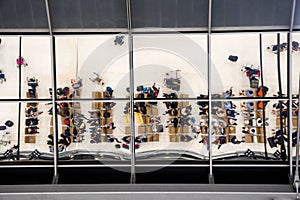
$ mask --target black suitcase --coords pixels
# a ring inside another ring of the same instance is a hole
[[[62,94],[66,96],[69,94],[69,87],[64,87],[62,90]]]
[[[7,120],[5,123],[6,126],[11,127],[15,124],[10,120]]]
[[[238,60],[238,56],[230,55],[228,58],[228,60],[233,61],[231,62],[236,62]]]
[[[28,126],[32,125],[31,124],[31,119],[26,119],[25,121],[25,125]]]
[[[143,90],[143,86],[141,85],[139,86],[137,86],[137,90],[138,92],[142,92]]]
[[[162,124],[159,124],[157,128],[158,133],[159,132],[163,132],[163,128],[164,129]]]
[[[105,112],[104,114],[104,118],[109,118],[110,117],[110,113],[109,112]]]
[[[176,78],[167,78],[169,79],[165,79],[165,86],[170,89],[177,91],[181,90],[180,89],[180,85],[181,83],[180,79]]]
[[[250,80],[250,87],[253,88],[258,88],[259,82],[259,80],[254,77],[253,76]]]
[[[276,147],[277,147],[277,145],[274,140],[274,137],[270,137],[267,139],[269,144],[271,148]]]

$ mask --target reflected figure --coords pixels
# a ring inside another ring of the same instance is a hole
[[[24,61],[26,60],[22,57],[20,57],[16,59],[16,61],[17,67],[22,66],[26,67],[27,65],[28,67],[28,63]]]
[[[125,36],[116,36],[114,42],[115,47],[117,45],[118,45],[122,46],[124,43],[123,39],[124,39]]]
[[[6,82],[6,78],[4,72],[3,74],[1,69],[0,72],[0,83],[3,84],[1,83]]]
[[[104,85],[103,79],[100,77],[100,75],[95,72],[94,71],[92,77],[89,78],[89,80],[91,80],[93,82],[97,83],[99,85]]]

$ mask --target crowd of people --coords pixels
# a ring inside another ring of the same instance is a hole
[[[38,117],[44,112],[38,110],[38,103],[28,103],[25,109],[25,138],[27,134],[28,135],[36,134],[40,133],[39,130],[39,121]],[[32,99],[36,99],[38,94],[37,91],[38,83],[38,79],[34,78],[36,77],[29,78],[27,77],[26,81],[29,88],[27,92],[27,98]]]
[[[288,43],[284,42],[283,43],[269,46],[268,48],[267,46],[267,50],[268,50],[276,54],[279,52],[277,51],[282,52],[284,51],[287,50],[288,46]],[[292,41],[292,51],[299,51],[299,43],[296,41]]]
[[[56,112],[61,119],[62,123],[61,129],[62,133],[59,133],[59,137],[58,144],[60,152],[66,150],[72,142],[78,143],[84,141],[84,134],[87,130],[86,129],[86,125],[83,119],[88,119],[79,111],[81,110],[76,108],[79,106],[80,108],[80,104],[76,102],[68,102],[67,100],[80,96],[80,89],[82,86],[82,81],[81,77],[76,79],[71,79],[71,84],[72,90],[67,86],[61,88],[57,88],[57,92],[53,92],[51,88],[49,91],[50,95],[57,95],[57,98],[61,100],[66,100],[66,102],[62,101],[56,105]],[[47,143],[49,149],[52,153],[54,144],[53,137],[53,133],[49,133]],[[53,115],[53,105],[48,111],[49,115]],[[51,103],[48,104],[52,105]]]

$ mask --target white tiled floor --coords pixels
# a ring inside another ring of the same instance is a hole
[[[179,69],[182,80],[181,93],[188,94],[190,98],[194,98],[200,94],[207,94],[207,38],[206,34],[146,35],[139,34],[134,37],[134,84],[150,86],[155,82],[161,89],[160,95],[169,90],[162,85],[166,73]],[[113,95],[117,98],[123,98],[127,95],[126,89],[129,85],[129,65],[127,37],[123,46],[113,45],[114,35],[107,35],[103,36],[56,36],[56,72],[57,87],[70,86],[70,80],[78,76],[83,79],[81,98],[91,98],[92,91],[100,90],[110,85],[115,91]],[[244,64],[259,66],[259,33],[248,33],[242,34],[232,33],[230,34],[213,34],[211,38],[212,78],[212,93],[221,93],[233,85],[233,92],[237,96],[240,89],[249,89],[249,81],[241,69]],[[22,55],[28,63],[28,67],[22,68],[22,98],[24,98],[28,87],[25,82],[25,78],[33,76],[40,80],[38,90],[39,98],[50,98],[48,90],[51,86],[51,72],[50,39],[46,36],[23,36],[22,41]],[[0,48],[0,68],[6,75],[7,81],[0,85],[0,98],[18,99],[18,69],[15,61],[18,56],[19,48],[19,38],[3,36]],[[267,51],[266,47],[276,43],[276,33],[262,33],[262,45],[264,85],[270,88],[268,95],[270,98],[278,92],[277,64],[277,55]],[[25,103],[22,103],[21,112],[21,151],[30,151],[36,149],[43,152],[49,152],[46,143],[50,125],[50,117],[47,112],[50,106],[41,101],[38,109],[45,112],[40,116],[40,133],[37,137],[37,144],[24,144],[24,115]],[[198,144],[199,138],[187,143],[170,143],[168,133],[160,133],[160,142],[143,143],[137,151],[139,153],[151,150],[168,149],[193,152],[208,156],[206,145]],[[253,150],[264,152],[263,143],[244,143],[236,146],[230,143],[224,145],[218,150],[216,145],[213,145],[213,154],[215,156],[227,153],[244,152],[249,148]],[[116,151],[113,144],[104,143],[89,144],[90,133],[85,133],[86,140],[79,144],[72,143],[68,150],[80,149],[92,151]],[[0,125],[9,119],[17,123],[18,117],[18,102],[9,102],[5,101],[0,103],[1,110]],[[126,101],[118,101],[114,111],[114,121],[117,127],[114,131],[114,135],[120,138],[124,136],[123,111]],[[293,74],[293,93],[298,93],[298,75],[300,71],[297,66],[300,62],[300,52],[293,52],[292,58]],[[287,93],[287,52],[282,52],[281,59],[282,88],[283,93]],[[267,129],[267,136],[270,136],[270,129],[275,127],[275,117],[271,113],[272,105],[275,101],[269,103],[266,109],[266,115],[269,119],[270,125]],[[105,86],[99,86],[88,80],[94,71],[98,73],[104,78]],[[17,143],[17,124],[10,129],[11,146]],[[91,108],[91,102],[81,102],[81,112],[88,117],[88,112]],[[193,114],[199,121],[197,102],[190,101],[193,107]],[[241,125],[243,121],[242,117],[238,116],[237,136],[241,138]],[[227,59],[229,55],[239,55],[238,61],[234,63]],[[281,33],[281,42],[286,42],[286,33]],[[300,41],[300,34],[294,34],[294,40]],[[159,105],[160,115],[164,112],[164,105]],[[1,153],[9,147],[0,145]],[[275,148],[271,149],[268,144],[268,152],[275,152]],[[235,101],[238,110],[241,101]],[[162,121],[166,122],[166,117],[162,115]],[[128,153],[128,150],[116,150]]]

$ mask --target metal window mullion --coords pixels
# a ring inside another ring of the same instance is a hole
[[[293,0],[291,15],[290,26],[288,37],[289,42],[288,45],[288,88],[289,108],[289,115],[287,116],[290,116],[288,120],[288,127],[289,133],[288,132],[289,143],[289,174],[290,172],[289,177],[291,182],[292,182],[293,174],[293,168],[292,149],[292,134],[291,136],[292,130],[292,87],[292,50],[291,46],[292,42],[292,35],[294,24],[295,10],[296,4],[296,0]]]
[[[207,76],[208,80],[208,99],[209,103],[208,110],[208,121],[209,127],[208,131],[209,135],[209,183],[214,183],[214,179],[212,169],[212,135],[211,126],[212,128],[211,119],[211,100],[212,102],[211,93],[212,92],[211,89],[212,89],[211,82],[211,39],[211,29],[212,19],[211,21],[212,15],[212,0],[209,0],[208,15],[208,26],[207,45],[207,52],[208,72]]]
[[[289,171],[289,177],[290,183],[293,183],[293,162],[292,139],[292,115],[293,117],[292,108],[293,110],[292,103],[293,102],[292,95],[293,95],[292,88],[292,67],[291,50],[292,52],[291,43],[292,39],[291,32],[289,32],[288,35],[288,51],[287,64],[288,66],[287,70],[287,75],[288,83],[287,81],[288,86],[287,90],[288,98],[288,130],[287,134],[288,138],[288,151]]]
[[[20,129],[21,117],[21,102],[19,102],[18,107],[18,128],[17,145],[18,145],[17,152],[17,160],[21,159],[20,158],[20,136],[21,132],[20,134],[21,128]],[[19,101],[22,97],[21,92],[21,80],[22,76],[21,71],[21,62],[19,62],[18,67],[19,84],[18,90],[19,88],[19,95],[18,93]],[[19,40],[19,58],[17,59],[21,60],[21,56],[22,50],[21,52],[22,42],[22,38],[20,35]]]
[[[57,122],[58,122],[56,106],[57,104],[56,99],[57,101],[56,93],[57,89],[56,82],[56,74],[55,55],[55,39],[52,35],[50,38],[51,59],[51,67],[52,95],[52,107],[53,127],[53,138],[54,146],[53,150],[54,156],[54,178],[57,178],[58,176],[58,161],[59,157],[58,152],[58,126]]]
[[[261,71],[261,77],[260,75],[261,81],[261,86],[264,87],[264,79],[263,68],[263,64],[262,47],[262,35],[260,32],[259,37],[259,59]],[[268,159],[267,147],[266,143],[267,141],[266,132],[266,128],[264,124],[263,129],[264,144],[265,158],[266,159]],[[263,121],[265,121],[265,107],[263,102]]]
[[[57,88],[56,83],[56,74],[55,55],[55,39],[53,35],[52,29],[52,25],[50,12],[48,0],[45,0],[45,2],[47,17],[49,31],[50,39],[50,44],[51,64],[51,68],[52,96],[52,107],[53,127],[53,140],[54,146],[53,150],[54,158],[54,175],[52,183],[57,183],[58,179],[58,161],[59,157],[58,152],[58,128],[57,121],[58,121],[57,117],[56,106],[56,99],[57,101],[56,92]]]
[[[46,13],[47,15],[48,27],[50,36],[52,36],[52,25],[50,12],[48,0],[45,0]]]
[[[129,58],[129,65],[130,85],[130,114],[131,122],[130,126],[131,138],[130,142],[131,158],[131,172],[130,183],[133,184],[136,182],[135,167],[135,127],[134,108],[133,110],[134,104],[134,81],[133,62],[133,44],[132,27],[132,23],[131,18],[132,20],[131,11],[131,0],[126,0],[127,17],[128,33],[128,38]]]
[[[299,189],[298,191],[299,183],[299,150],[300,144],[299,146],[300,128],[300,112],[298,112],[297,128],[296,149],[295,166],[295,170],[293,186],[295,187],[297,194],[297,199],[299,199]],[[300,76],[298,76],[299,81],[298,86],[298,102],[300,102]]]

